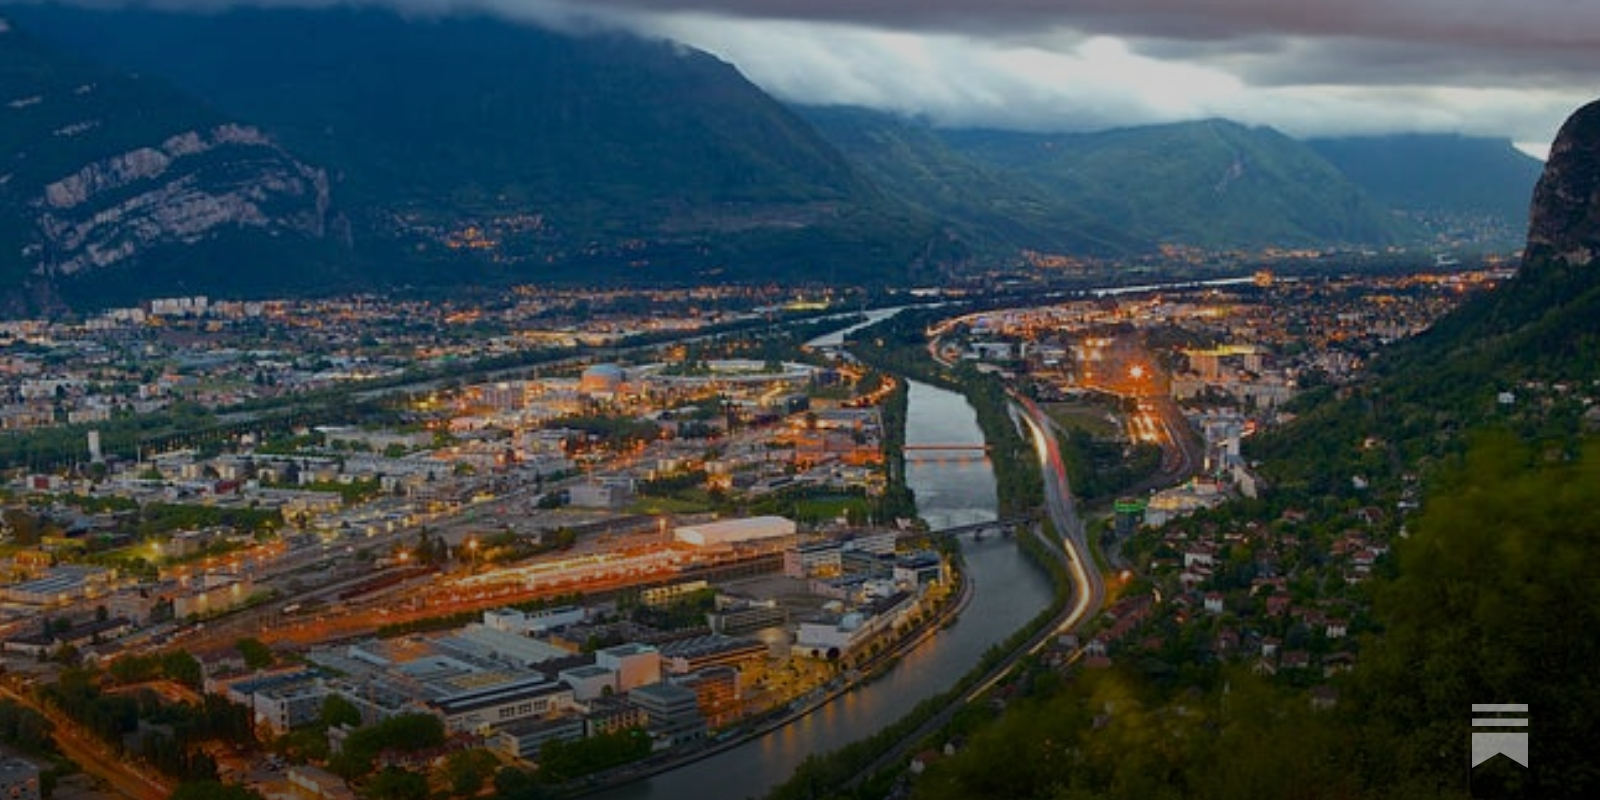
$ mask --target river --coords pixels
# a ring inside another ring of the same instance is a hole
[[[975,581],[975,597],[954,626],[921,643],[884,676],[845,695],[804,718],[740,746],[652,778],[609,790],[596,796],[614,800],[641,798],[727,800],[761,796],[786,779],[807,756],[829,752],[876,732],[910,711],[917,703],[948,688],[975,665],[986,650],[1021,627],[1052,601],[1050,582],[1008,538],[992,537],[962,545],[969,578]],[[987,461],[951,459],[911,459],[907,465],[907,483],[916,493],[918,513],[936,529],[994,519],[997,511],[993,472]],[[910,387],[906,443],[958,444],[983,442],[973,410],[959,394],[913,382]]]

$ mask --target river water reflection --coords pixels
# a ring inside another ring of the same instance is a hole
[[[956,625],[919,645],[887,674],[791,724],[731,750],[650,779],[609,790],[601,798],[692,798],[696,800],[735,800],[761,796],[786,779],[807,756],[828,752],[868,736],[901,717],[919,702],[946,689],[972,668],[988,648],[1007,637],[1049,604],[1052,594],[1048,579],[1032,565],[1009,538],[992,537],[963,545],[969,577],[975,581],[976,595]],[[982,460],[932,456],[908,459],[907,484],[915,491],[919,514],[937,529],[996,518],[995,483],[990,465]],[[961,395],[914,382],[910,388],[907,430],[907,444],[975,444],[983,441],[972,410]]]

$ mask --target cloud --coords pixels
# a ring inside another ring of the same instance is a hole
[[[678,40],[727,59],[763,88],[793,103],[863,105],[925,117],[941,125],[1082,130],[1218,116],[1280,128],[1295,135],[1429,131],[1501,136],[1537,144],[1549,141],[1566,115],[1596,95],[1593,76],[1600,74],[1600,4],[1581,0],[1016,0],[357,0],[414,14],[484,11],[571,31],[613,27]],[[231,5],[333,5],[341,0],[148,0],[155,7],[213,9]]]
[[[806,103],[863,105],[927,117],[939,124],[1077,130],[1221,116],[1305,135],[1440,130],[1546,143],[1569,112],[1594,97],[1600,66],[1600,3],[1544,0],[1214,0],[590,0],[582,8],[635,31],[676,39],[718,54],[784,100]],[[532,6],[564,5],[558,0],[485,0],[513,16]]]
[[[1024,33],[1057,26],[1093,30],[1110,35],[1190,40],[1227,40],[1259,34],[1456,42],[1476,46],[1509,47],[1591,46],[1600,41],[1600,6],[1576,0],[1403,0],[1046,0],[767,0],[599,0],[603,5],[659,14],[694,13],[731,18],[849,23],[885,28],[949,32]]]
[[[989,36],[935,31],[915,33],[839,23],[763,22],[699,15],[657,17],[648,30],[710,50],[740,67],[751,79],[784,99],[803,103],[863,105],[926,117],[938,124],[1049,130],[1084,130],[1215,117],[1277,127],[1295,135],[1331,135],[1411,131],[1454,132],[1547,142],[1566,115],[1591,97],[1587,81],[1541,81],[1510,72],[1497,81],[1483,78],[1495,62],[1483,56],[1411,52],[1381,43],[1252,35],[1226,51],[1196,51],[1191,43],[1136,39],[1065,29],[1025,36]]]

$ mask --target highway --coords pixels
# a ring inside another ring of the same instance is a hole
[[[1105,600],[1105,586],[1103,577],[1094,563],[1083,521],[1077,511],[1052,423],[1046,413],[1027,397],[1013,396],[1022,413],[1020,418],[1029,429],[1040,464],[1044,485],[1046,510],[1059,533],[1073,584],[1073,599],[1056,627],[1056,633],[1067,633],[1098,613]],[[1047,639],[1034,647],[1035,652],[1044,647]]]

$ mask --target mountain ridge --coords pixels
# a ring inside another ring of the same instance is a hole
[[[923,120],[887,112],[845,107],[808,107],[802,113],[894,195],[919,207],[954,218],[957,225],[1007,231],[1012,245],[1044,250],[1061,247],[1091,256],[1148,252],[1164,244],[1185,244],[1214,249],[1309,245],[1360,247],[1433,243],[1437,235],[1399,214],[1406,210],[1344,173],[1313,146],[1270,128],[1214,119],[1088,132],[1041,133],[968,128],[940,129]],[[1484,181],[1483,190],[1520,194],[1521,211],[1502,220],[1502,227],[1523,225],[1531,177],[1525,186]],[[1359,169],[1371,160],[1364,151],[1381,148],[1382,138],[1339,140],[1357,154],[1346,160]],[[1415,171],[1392,163],[1384,168],[1399,181],[1415,180]],[[1416,142],[1448,142],[1452,137],[1416,136]],[[989,192],[987,197],[972,197],[974,188]],[[953,186],[948,175],[969,185]]]
[[[261,257],[295,259],[309,284],[281,281],[281,293],[302,293],[307,285],[447,287],[454,283],[766,281],[912,285],[973,277],[981,269],[1056,263],[1055,256],[1144,257],[1172,244],[1218,252],[1275,248],[1362,249],[1435,242],[1306,144],[1272,129],[1214,120],[1088,133],[1043,134],[937,129],[919,120],[859,109],[790,108],[746,80],[735,66],[689,47],[610,33],[574,37],[472,13],[410,19],[377,9],[237,9],[207,15],[41,5],[1,9],[65,53],[176,88],[175,109],[209,108],[217,119],[253,128],[263,143],[304,167],[321,220],[301,228],[316,247],[285,252],[270,235],[250,245]],[[79,270],[80,298],[105,302],[217,282],[119,283],[96,299],[91,273]],[[227,250],[185,253],[181,235],[163,262],[216,262]],[[95,159],[79,159],[50,181],[90,166]]]
[[[822,279],[832,275],[856,283],[901,282],[922,262],[937,271],[939,255],[927,260],[938,226],[883,198],[831,145],[727,63],[688,47],[613,34],[570,36],[472,14],[413,20],[382,10],[345,8],[321,10],[237,9],[211,15],[40,6],[7,11],[58,43],[120,68],[154,75],[266,130],[277,142],[330,170],[333,190],[349,211],[351,240],[364,276],[376,285],[603,279],[643,283],[705,280]]]
[[[1307,139],[1305,143],[1330,162],[1376,202],[1420,227],[1424,233],[1437,237],[1514,246],[1525,238],[1530,198],[1544,165],[1516,148],[1509,138],[1472,137],[1455,134],[1397,134],[1393,135]]]

